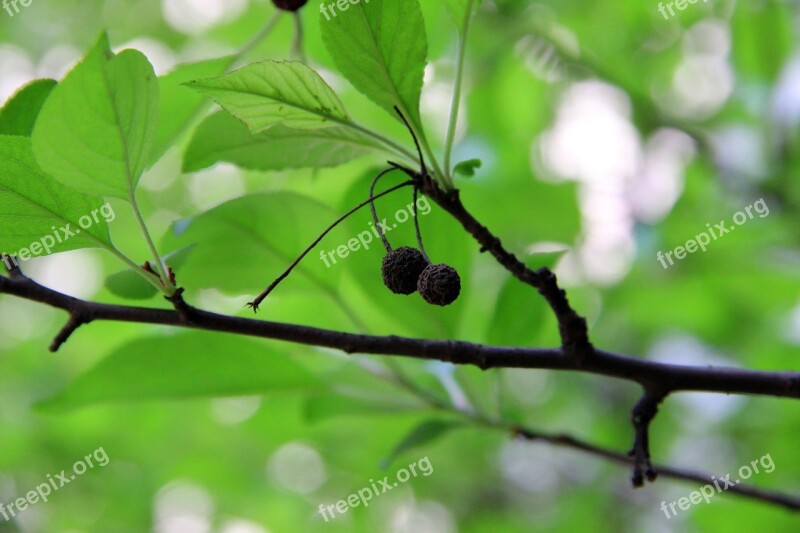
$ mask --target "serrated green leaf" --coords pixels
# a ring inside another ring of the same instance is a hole
[[[418,425],[401,440],[388,456],[381,463],[382,468],[388,468],[401,454],[433,442],[447,433],[452,430],[463,426],[463,423],[450,420],[428,420]]]
[[[454,174],[457,174],[469,178],[474,176],[477,169],[482,166],[482,161],[479,159],[470,159],[456,164],[453,170]]]
[[[160,97],[158,128],[150,163],[155,163],[170,148],[189,125],[207,101],[202,95],[183,85],[188,81],[221,75],[230,65],[232,58],[228,56],[220,58],[180,65],[171,72],[158,78]]]
[[[420,125],[419,105],[427,54],[427,41],[424,21],[418,0],[392,0],[356,3],[329,20],[321,14],[320,22],[323,40],[337,67],[353,86],[396,118],[393,107],[397,105],[413,125]]]
[[[10,98],[0,111],[0,134],[7,135],[30,136],[42,106],[57,83],[54,79],[40,79],[32,82],[22,88]]]
[[[319,168],[336,166],[374,151],[379,151],[383,148],[371,138],[350,128],[339,126],[316,129],[293,129],[280,125],[253,135],[244,124],[227,113],[220,112],[210,116],[199,126],[184,156],[183,172],[195,172],[219,162],[228,162],[243,168],[258,170],[279,170],[297,168]]]
[[[223,76],[190,82],[186,85],[208,95],[230,113],[246,124],[253,134],[279,124],[299,129],[327,127],[348,120],[348,115],[342,103],[331,88],[314,70],[299,62],[265,61],[244,67]]]
[[[35,243],[56,241],[51,248],[53,253],[89,247],[113,248],[108,231],[108,227],[104,217],[97,216],[98,222],[93,219],[92,211],[96,212],[103,204],[102,198],[84,195],[62,185],[43,172],[38,166],[33,155],[30,139],[26,137],[0,135],[0,251],[12,254]],[[91,222],[86,229],[80,227],[81,217],[91,217]],[[66,232],[61,231],[62,226],[66,228]],[[41,255],[49,253],[45,249]]]
[[[117,55],[110,51],[107,36],[103,36],[85,57],[52,92],[42,109],[33,132],[33,148],[40,166],[57,180],[84,193],[118,197],[128,200],[148,162],[157,131],[158,105],[158,83],[151,65],[139,51],[126,50]]]
[[[96,366],[74,380],[62,391],[38,404],[41,408],[58,410],[75,408],[98,403],[247,395],[283,390],[316,388],[321,381],[282,351],[259,341],[204,332],[192,332],[169,336],[152,336],[132,341],[118,348]]]

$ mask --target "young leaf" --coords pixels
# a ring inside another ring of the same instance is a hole
[[[258,170],[280,170],[293,168],[332,167],[365,155],[374,150],[382,150],[381,145],[369,137],[353,129],[341,126],[308,130],[293,129],[280,125],[253,135],[243,123],[226,113],[221,112],[210,116],[199,126],[184,156],[183,167],[184,172],[195,172],[219,162],[228,162],[243,168]]]
[[[0,109],[0,134],[7,135],[30,136],[42,106],[57,83],[54,79],[40,79],[32,82],[21,89]]]
[[[115,56],[110,50],[107,35],[103,35],[87,55],[52,92],[42,109],[33,132],[33,146],[38,162],[45,171],[63,183],[85,193],[129,199],[149,159],[156,133],[158,112],[158,83],[152,67],[142,54],[133,50],[126,50]]]
[[[108,276],[105,281],[105,286],[111,293],[124,298],[135,300],[146,300],[156,295],[158,291],[151,283],[149,283],[136,272],[130,269],[127,269]],[[170,267],[177,271],[184,262],[194,247],[190,245],[164,256],[164,262]]]
[[[423,17],[418,0],[385,0],[354,4],[328,21],[323,14],[320,19],[323,40],[337,67],[357,89],[397,118],[392,107],[397,106],[414,125],[420,125],[419,104],[427,55],[427,41]]]
[[[223,76],[190,82],[186,85],[208,95],[230,113],[246,124],[252,133],[257,133],[279,124],[300,129],[328,127],[348,120],[348,115],[342,103],[331,88],[314,70],[299,62],[265,61],[247,66]]]
[[[453,170],[454,174],[458,174],[468,178],[473,177],[475,174],[476,170],[482,166],[482,161],[479,159],[470,159],[456,164]]]
[[[24,248],[30,249],[38,244],[42,246],[41,256],[51,253],[42,245],[54,243],[48,247],[53,253],[89,247],[113,248],[105,219],[100,216],[96,222],[91,214],[103,205],[103,200],[98,197],[84,195],[64,186],[47,175],[37,166],[31,147],[31,140],[26,137],[0,135],[0,236],[0,251],[12,254]],[[86,229],[80,226],[81,217],[89,217],[83,219]]]
[[[381,463],[382,468],[388,468],[394,460],[404,453],[432,442],[441,437],[448,432],[464,425],[458,421],[428,420],[415,427],[392,451]]]
[[[156,162],[172,146],[183,131],[188,127],[192,120],[202,109],[203,104],[208,102],[203,96],[182,84],[195,79],[216,76],[223,74],[233,58],[227,56],[221,58],[180,65],[173,71],[158,78],[160,97],[160,108],[158,122],[158,131],[150,160],[151,164]]]
[[[320,383],[317,378],[283,352],[263,343],[249,339],[202,332],[192,332],[169,336],[153,336],[134,340],[118,348],[96,366],[74,380],[62,391],[38,404],[41,408],[57,410],[70,409],[97,403],[243,395],[249,395],[280,390],[316,388]]]

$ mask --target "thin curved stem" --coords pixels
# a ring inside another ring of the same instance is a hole
[[[263,40],[270,34],[277,24],[281,17],[282,12],[281,10],[277,10],[262,29],[247,42],[245,44],[236,54],[232,56],[230,61],[227,66],[226,71],[233,67],[243,58],[248,54]]]
[[[374,200],[413,183],[409,180],[380,193],[375,196],[370,195],[370,198],[359,204],[340,217],[324,230],[300,255],[288,268],[277,278],[255,299],[247,305],[257,311],[259,306],[268,295],[277,287],[280,282],[284,280],[307,254],[331,231],[340,223],[352,214]]]
[[[425,260],[430,266],[431,262],[424,248],[422,239],[417,210],[418,188],[414,187],[413,193],[412,214],[414,220],[416,237],[418,245],[420,252]]]
[[[351,120],[342,120],[330,119],[343,126],[349,127],[362,133],[376,140],[386,147],[388,150],[404,159],[410,163],[417,163],[416,158],[413,153],[408,150],[397,143],[379,133]]]
[[[370,208],[374,223],[384,247],[387,253],[391,252],[392,248],[379,222],[374,201],[370,199]],[[374,189],[377,183],[382,177],[391,172],[398,169],[396,167],[392,167],[383,171],[372,180],[369,193],[371,199],[374,199]]]
[[[295,31],[292,46],[292,56],[296,58],[301,62],[305,63],[306,61],[303,45],[303,40],[304,34],[302,22],[302,18],[299,11],[294,11],[293,16]]]

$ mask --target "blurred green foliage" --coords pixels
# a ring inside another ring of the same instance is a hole
[[[623,452],[632,442],[629,413],[639,391],[629,383],[542,371],[456,369],[442,364],[338,354],[297,345],[118,323],[96,323],[82,327],[56,355],[45,349],[66,318],[60,312],[0,295],[0,502],[8,503],[102,445],[111,462],[87,473],[10,522],[0,521],[0,531],[187,532],[405,531],[424,532],[796,530],[797,518],[780,509],[724,494],[668,520],[659,507],[699,488],[663,479],[634,492],[626,469],[569,451],[520,441],[424,403],[425,397],[550,432],[563,432]],[[473,21],[468,43],[463,120],[453,161],[481,158],[475,177],[455,179],[467,208],[532,267],[555,265],[577,310],[589,318],[593,343],[602,349],[678,363],[792,370],[800,341],[797,291],[800,154],[796,3],[773,0],[697,2],[665,21],[654,2],[484,0]],[[58,78],[107,31],[113,49],[139,48],[157,68],[162,103],[155,155],[167,154],[139,182],[139,204],[164,255],[194,246],[175,266],[189,302],[211,310],[249,316],[244,306],[338,215],[364,199],[382,158],[340,156],[337,168],[261,171],[249,168],[288,168],[284,163],[207,166],[226,157],[205,160],[191,132],[211,105],[181,82],[220,74],[230,63],[289,58],[294,29],[287,14],[245,58],[234,56],[274,15],[269,1],[37,0],[12,17],[0,10],[0,88],[8,94],[33,78]],[[557,326],[543,301],[486,257],[452,219],[434,206],[420,221],[429,256],[459,269],[464,294],[452,307],[434,310],[418,297],[391,296],[381,283],[379,242],[328,267],[317,257],[369,227],[370,215],[363,209],[330,234],[266,302],[258,318],[350,331],[527,346],[557,346]],[[668,398],[652,428],[653,460],[724,475],[768,453],[777,469],[749,480],[759,486],[797,492],[800,464],[796,451],[798,405],[787,400],[690,394]],[[420,116],[433,152],[442,152],[458,33],[449,12],[463,3],[423,2],[429,61]],[[116,258],[98,251],[80,251],[32,261],[23,268],[36,279],[91,300],[130,304],[106,277],[121,270]],[[323,45],[317,4],[302,9],[305,55],[334,89],[353,118],[412,150],[403,126],[335,74],[335,62]],[[565,158],[579,170],[568,176],[554,163],[557,123],[587,118],[573,110],[578,86],[598,108],[615,109],[627,129],[594,130],[571,144]],[[316,511],[426,456],[435,470],[327,523]],[[763,197],[771,211],[665,270],[655,252],[670,250]],[[123,202],[114,201],[113,242],[140,263],[150,257]],[[411,202],[410,191],[377,201],[382,216],[390,217]],[[413,225],[401,224],[388,235],[394,246],[414,244]],[[653,162],[665,130],[674,173]],[[603,154],[634,168],[615,177]],[[144,290],[144,305],[167,307],[163,299]],[[613,150],[631,131],[633,152]],[[643,176],[661,169],[647,189]],[[213,136],[213,118],[199,126]],[[566,254],[542,245],[565,244]]]

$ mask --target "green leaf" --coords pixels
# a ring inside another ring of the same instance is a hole
[[[158,84],[152,67],[144,56],[136,50],[126,50],[115,56],[110,50],[107,36],[103,35],[87,55],[52,92],[43,107],[33,132],[33,145],[37,160],[44,170],[63,183],[83,192],[129,199],[148,162],[157,130],[158,106]]]
[[[226,396],[249,395],[281,390],[316,388],[320,381],[282,351],[260,341],[205,332],[192,332],[169,336],[153,336],[134,340],[118,348],[96,366],[74,380],[62,391],[38,404],[41,408],[58,410],[74,408],[97,403]]]
[[[0,135],[0,252],[15,253],[24,248],[55,242],[52,246],[47,246],[53,253],[89,247],[113,248],[109,235],[106,219],[98,213],[104,202],[101,198],[83,195],[57,182],[43,172],[36,163],[31,146],[31,140],[26,137]],[[80,227],[81,217],[89,217],[82,220],[87,228]],[[46,248],[43,255],[50,253]],[[95,221],[93,211],[98,216]],[[60,231],[63,226],[67,231]]]
[[[25,86],[12,96],[0,111],[0,134],[25,136],[29,137],[32,133],[35,122],[44,103],[57,83],[55,80],[47,79],[36,80]]]
[[[550,321],[545,322],[545,319],[549,318],[547,304],[537,293],[514,278],[510,278],[504,283],[494,307],[495,311],[487,336],[487,341],[494,345],[519,346],[530,345],[538,336],[544,322],[550,326]]]
[[[221,58],[180,65],[174,71],[158,78],[160,97],[160,103],[158,123],[158,130],[150,162],[155,164],[175,142],[202,109],[207,100],[200,94],[183,85],[185,82],[201,78],[216,76],[223,74],[231,61],[231,57],[227,56]]]
[[[308,397],[304,404],[304,419],[310,423],[316,423],[334,418],[345,416],[383,416],[387,414],[399,414],[411,412],[421,409],[422,405],[406,405],[387,401],[353,397],[336,394],[316,394]]]
[[[299,62],[265,61],[247,66],[223,76],[190,82],[186,85],[208,95],[230,113],[246,124],[252,133],[257,133],[278,124],[300,129],[326,127],[348,120],[348,115],[342,103],[331,88],[314,70]]]
[[[386,1],[362,2],[349,7],[330,20],[321,15],[320,21],[323,40],[338,69],[357,89],[397,118],[393,108],[397,105],[414,126],[420,126],[419,105],[427,54],[427,42],[424,21],[418,0],[392,0]]]
[[[151,298],[157,294],[158,290],[153,284],[149,283],[137,273],[132,270],[128,269],[107,276],[104,285],[114,295],[133,300],[146,300]]]
[[[277,170],[314,167],[319,168],[336,166],[369,153],[374,150],[379,151],[383,148],[371,138],[353,129],[341,126],[309,130],[293,129],[280,125],[253,135],[244,124],[228,114],[220,112],[210,116],[199,126],[184,156],[183,172],[195,172],[219,162],[228,162],[243,168],[258,170]]]
[[[475,174],[476,170],[482,166],[482,161],[479,159],[470,159],[456,164],[453,170],[454,174],[458,174],[468,178],[473,177]]]
[[[229,293],[256,295],[288,266],[307,245],[315,239],[336,217],[336,213],[328,207],[314,200],[295,193],[282,192],[249,195],[226,202],[202,214],[176,224],[173,232],[164,239],[163,246],[172,249],[197,243],[178,274],[180,283],[192,288],[212,288]],[[302,286],[318,292],[322,290],[332,291],[342,269],[327,268],[316,252],[308,256],[274,294],[277,298],[293,287]],[[354,235],[341,226],[328,235],[319,250],[334,248]]]
[[[444,4],[457,26],[459,31],[463,32],[465,28],[468,17],[471,17],[480,4],[480,0],[444,0]]]
[[[428,420],[415,427],[392,451],[381,463],[381,468],[388,468],[392,463],[396,459],[402,454],[430,443],[440,438],[450,431],[463,426],[462,422],[443,420]]]

